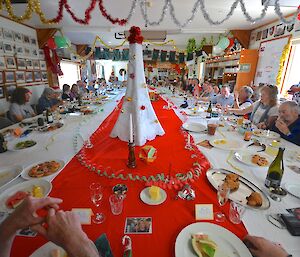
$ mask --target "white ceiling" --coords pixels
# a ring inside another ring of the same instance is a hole
[[[270,6],[264,19],[256,24],[250,24],[244,16],[239,5],[230,19],[221,25],[215,26],[210,25],[202,16],[201,10],[199,10],[193,22],[183,29],[179,29],[174,23],[169,14],[169,10],[164,20],[159,26],[149,26],[145,29],[145,23],[142,17],[139,4],[129,23],[125,26],[113,25],[101,15],[97,4],[91,15],[92,17],[89,25],[85,26],[74,22],[69,14],[65,10],[63,19],[60,24],[51,26],[42,24],[37,15],[34,15],[31,20],[26,23],[32,26],[40,28],[51,27],[57,27],[62,28],[70,39],[75,44],[91,44],[97,34],[106,41],[113,45],[119,44],[123,40],[114,40],[114,32],[121,32],[130,28],[130,26],[135,25],[147,30],[167,30],[167,39],[175,39],[178,46],[185,46],[188,38],[193,37],[200,38],[204,36],[209,36],[213,33],[222,33],[227,32],[231,29],[252,29],[274,20],[278,18],[274,11],[274,7]],[[213,19],[219,20],[226,16],[234,0],[205,0],[205,4],[208,12]],[[115,17],[124,18],[128,15],[132,0],[105,0],[103,1],[108,13]],[[178,19],[183,22],[191,15],[191,11],[196,0],[171,0],[175,7],[175,12]],[[58,8],[58,0],[41,0],[41,7],[47,18],[52,18],[56,16]],[[155,21],[159,19],[164,2],[163,0],[149,0],[151,6],[148,10],[148,15],[150,20]],[[78,17],[84,17],[84,12],[89,5],[90,1],[67,0],[72,9]],[[261,0],[244,0],[248,12],[254,17],[259,16],[262,9]],[[25,4],[14,4],[15,14],[22,15],[25,9]],[[282,14],[289,14],[296,11],[297,7],[281,7]],[[285,0],[280,0],[281,5],[285,3]],[[300,2],[295,0],[295,6]]]

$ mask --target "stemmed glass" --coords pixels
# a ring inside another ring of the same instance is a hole
[[[226,183],[219,184],[217,194],[218,202],[221,207],[225,205],[228,200],[229,195],[230,191],[230,189],[227,185]],[[220,211],[215,213],[215,220],[218,222],[223,222],[225,221],[225,217],[224,213]]]
[[[91,200],[97,208],[98,207],[99,207],[101,203],[101,201],[103,197],[103,190],[102,186],[98,183],[92,183],[89,188],[90,188],[90,194]],[[95,224],[99,224],[104,222],[105,218],[105,215],[102,213],[100,213],[96,212],[92,219],[92,220]]]

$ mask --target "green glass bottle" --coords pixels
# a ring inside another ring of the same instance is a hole
[[[269,187],[276,188],[280,186],[282,178],[284,171],[283,158],[284,148],[279,148],[279,149],[278,153],[276,157],[269,167],[266,179],[265,180],[265,186],[269,188]]]
[[[210,103],[206,112],[207,112],[206,118],[211,118],[212,116],[212,104],[210,100]]]

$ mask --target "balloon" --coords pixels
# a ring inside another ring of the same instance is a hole
[[[57,47],[53,37],[49,38],[47,42],[47,46],[51,49],[56,49]]]
[[[224,50],[222,49],[217,45],[215,46],[213,46],[213,53],[215,54],[219,54]]]
[[[57,48],[66,48],[68,45],[66,38],[61,36],[55,36],[55,37],[54,39],[57,46]]]
[[[224,50],[229,46],[230,42],[230,40],[226,37],[224,37],[220,39],[217,45],[223,50]]]

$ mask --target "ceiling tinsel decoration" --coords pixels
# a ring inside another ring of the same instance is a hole
[[[219,20],[213,20],[207,11],[205,5],[205,0],[196,0],[191,11],[189,18],[185,22],[180,22],[177,18],[175,12],[175,8],[171,0],[164,0],[163,8],[160,17],[157,21],[150,21],[148,15],[148,9],[147,0],[133,0],[128,14],[126,18],[116,18],[108,14],[102,0],[91,0],[89,6],[86,10],[84,19],[78,18],[72,10],[68,0],[59,0],[59,9],[56,17],[51,19],[47,19],[41,8],[40,0],[28,0],[27,6],[23,15],[19,16],[15,15],[12,4],[10,0],[4,0],[4,2],[0,1],[0,11],[5,9],[12,20],[20,22],[31,19],[33,13],[35,13],[39,16],[42,23],[47,24],[58,24],[63,18],[64,9],[69,13],[75,22],[85,25],[89,24],[91,17],[91,13],[95,8],[97,1],[102,15],[113,24],[124,25],[131,19],[137,7],[138,1],[140,6],[141,12],[146,26],[157,26],[161,24],[165,18],[168,10],[173,21],[178,27],[183,28],[193,21],[197,13],[200,9],[205,20],[212,25],[220,25],[229,19],[233,14],[239,3],[242,11],[247,21],[254,23],[258,22],[264,18],[272,0],[266,0],[260,15],[255,18],[251,17],[246,8],[244,0],[235,0],[230,7],[229,11],[223,19]],[[294,23],[297,17],[300,21],[300,7],[297,11],[291,18],[286,19],[280,9],[280,0],[275,0],[274,7],[275,12],[283,23],[289,24]]]

